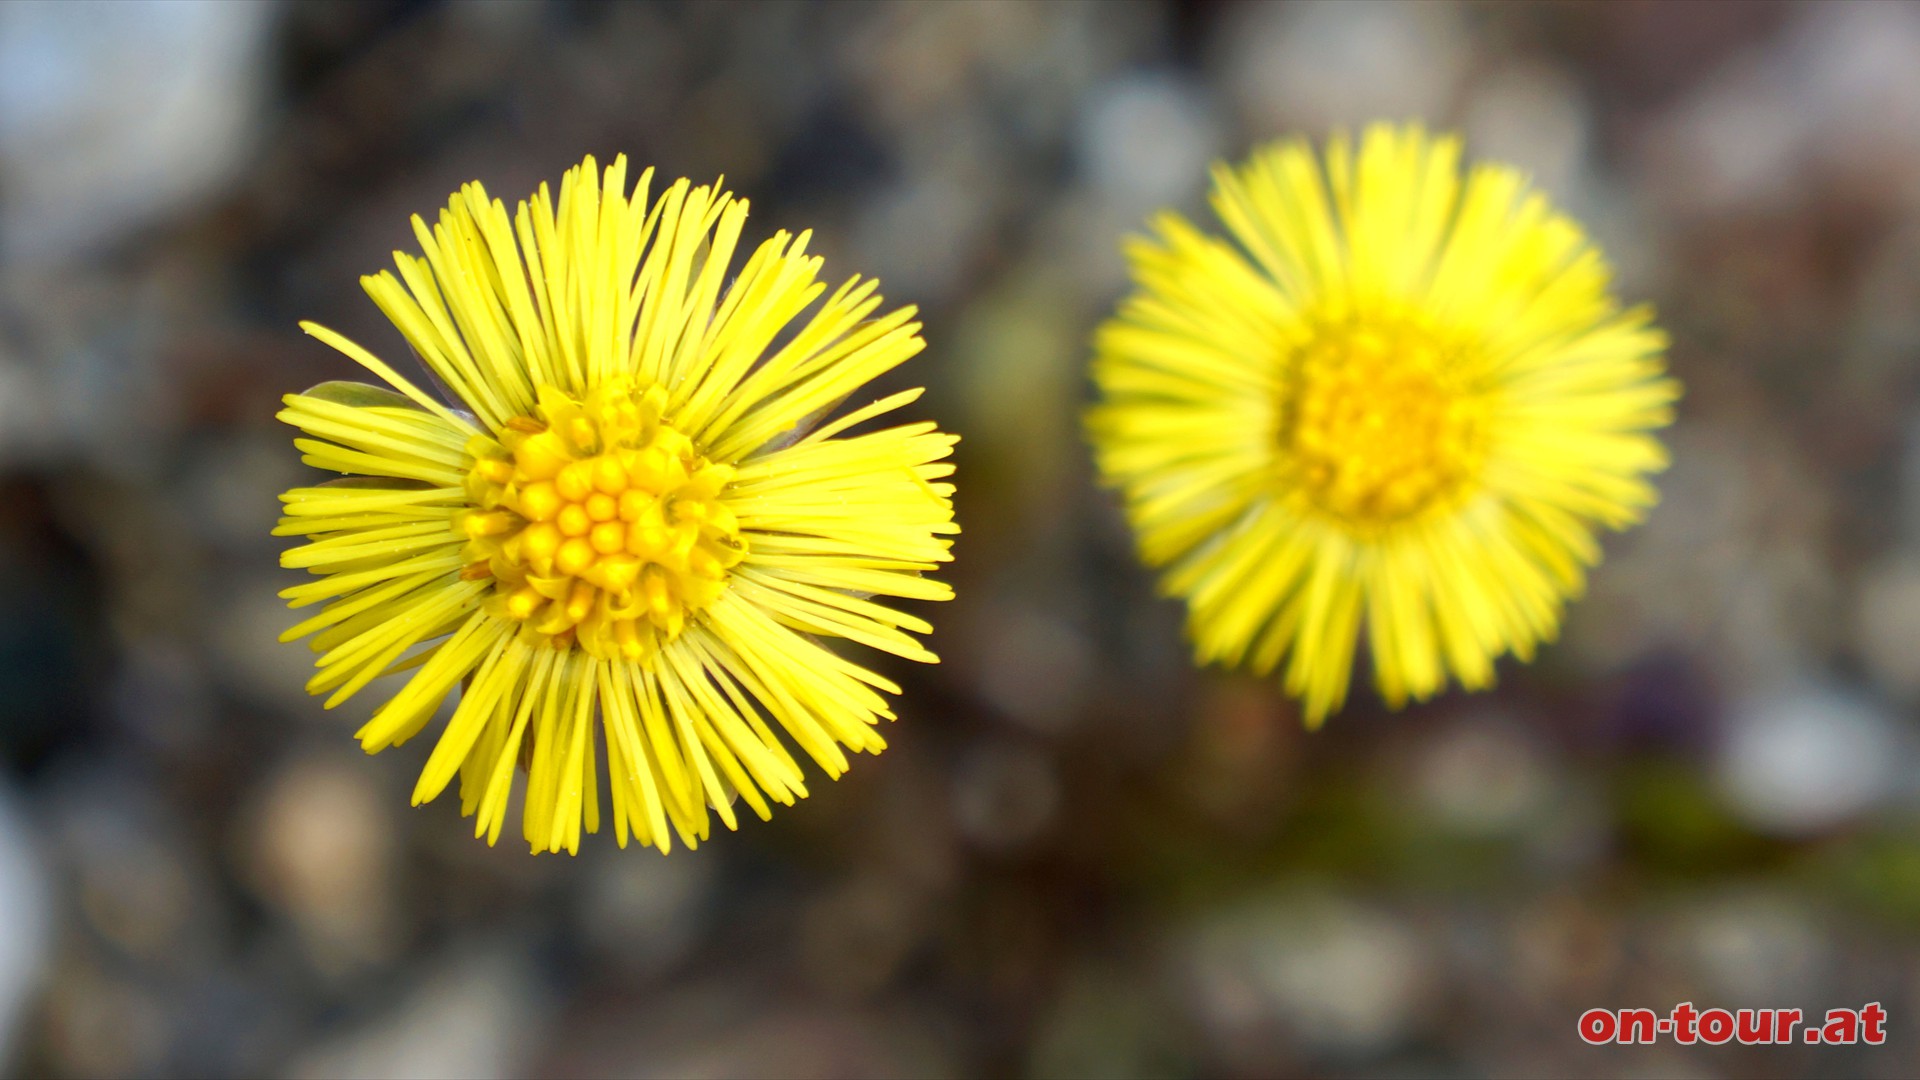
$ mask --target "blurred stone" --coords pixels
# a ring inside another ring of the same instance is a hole
[[[1808,675],[1842,632],[1838,588],[1825,553],[1833,494],[1804,449],[1762,428],[1757,416],[1720,422],[1683,421],[1665,436],[1674,466],[1657,479],[1662,499],[1642,526],[1607,542],[1608,557],[1592,574],[1589,595],[1568,607],[1564,654],[1578,660],[1590,674],[1620,670],[1655,649],[1673,649],[1696,658],[1716,683],[1762,693]]]
[[[309,695],[304,687],[315,671],[308,638],[291,644],[278,640],[284,631],[321,610],[317,604],[293,611],[276,593],[309,578],[303,571],[237,574],[217,583],[208,599],[212,611],[209,648],[219,681],[245,701],[267,709],[283,711],[340,734],[348,734],[370,711],[365,703],[381,701],[381,693],[395,681],[391,677],[377,679],[334,713],[315,708],[326,699]]]
[[[1914,357],[1920,354],[1920,215],[1908,212],[1901,223],[1864,246],[1858,262],[1859,282],[1846,302],[1849,309],[1839,332],[1845,340],[1836,356],[1831,409],[1851,422],[1838,433],[1871,454],[1884,454],[1889,443],[1902,442],[1898,512],[1887,516],[1904,543],[1920,546],[1920,507],[1915,507],[1914,488],[1920,477],[1916,464],[1915,420],[1908,391]]]
[[[1130,292],[1133,282],[1124,248],[1129,237],[1148,235],[1147,221],[1151,213],[1163,209],[1189,212],[1205,229],[1217,228],[1212,216],[1198,196],[1180,203],[1142,209],[1129,202],[1103,196],[1089,189],[1075,188],[1063,194],[1034,225],[1036,248],[1048,252],[1048,261],[1070,282],[1073,296],[1085,309],[1088,322],[1081,332],[1090,333],[1095,319],[1109,315],[1108,307]],[[1091,338],[1071,343],[1070,350],[1083,362]]]
[[[1550,776],[1551,793],[1539,813],[1522,823],[1524,850],[1531,866],[1549,879],[1562,879],[1586,869],[1602,866],[1613,853],[1613,822],[1605,798],[1590,777],[1570,770]]]
[[[1267,680],[1229,676],[1206,678],[1198,683],[1189,744],[1173,775],[1184,797],[1214,822],[1241,832],[1261,833],[1274,829],[1281,819],[1277,809],[1288,794],[1298,789],[1300,719]]]
[[[991,629],[979,644],[983,652],[977,662],[982,692],[994,705],[1024,725],[1042,734],[1058,734],[1067,729],[1078,715],[1095,664],[1092,646],[1085,635],[1066,623],[1057,613],[1038,605],[1002,606],[991,619]]]
[[[167,814],[155,806],[151,791],[114,792],[114,786],[127,780],[121,775],[95,775],[64,781],[53,831],[59,853],[72,872],[78,911],[96,933],[129,956],[148,961],[178,959],[205,944],[206,922],[219,914],[207,905],[210,880]]]
[[[847,256],[848,265],[882,281],[886,295],[894,304],[926,304],[949,299],[964,279],[996,216],[1003,176],[997,175],[989,133],[975,131],[975,124],[944,124],[943,136],[902,181],[877,192],[860,207]]]
[[[1126,73],[1090,92],[1088,105],[1075,134],[1076,152],[1088,183],[1100,194],[1122,203],[1133,215],[1142,216],[1164,205],[1185,205],[1194,200],[1207,184],[1209,164],[1224,153],[1224,134],[1200,88],[1171,72],[1151,71]]]
[[[1920,17],[1911,5],[1818,5],[1806,11],[1799,29],[1783,41],[1783,67],[1802,81],[1797,89],[1812,118],[1811,132],[1822,164],[1883,175],[1895,182],[1904,197],[1920,194]]]
[[[274,7],[263,2],[171,2],[133,5],[48,0],[0,5],[0,229],[9,258],[67,257],[172,213],[220,189],[243,160],[262,109]]]
[[[949,761],[931,745],[915,742],[897,742],[887,753],[889,766],[875,775],[881,792],[870,808],[873,816],[859,841],[866,855],[862,862],[931,896],[949,891],[965,873],[969,862],[953,818]]]
[[[377,785],[365,762],[330,753],[300,753],[269,780],[249,821],[247,872],[260,895],[294,921],[314,962],[323,972],[338,973],[382,959],[394,946],[393,884],[396,824],[388,810],[390,796]]]
[[[1340,897],[1303,894],[1277,896],[1214,911],[1193,928],[1186,955],[1196,1004],[1205,1025],[1219,1037],[1233,1038],[1235,1030],[1278,1022],[1295,1041],[1319,1053],[1348,1056],[1384,1054],[1411,1035],[1422,1014],[1429,976],[1429,960],[1419,939],[1397,918]]]
[[[1806,684],[1752,701],[1734,711],[1714,769],[1721,792],[1735,812],[1752,827],[1766,833],[1794,837],[1821,833],[1866,813],[1892,794],[1900,780],[1914,773],[1911,747],[1888,714],[1860,696],[1821,684]]]
[[[158,472],[178,431],[180,395],[159,357],[168,319],[174,316],[146,274],[113,272],[69,273],[50,266],[21,267],[4,261],[5,241],[0,241],[0,464],[72,462],[132,484],[158,486]],[[15,8],[0,5],[0,18]]]
[[[1035,259],[1005,271],[997,283],[970,303],[948,334],[949,376],[956,390],[947,403],[961,412],[954,426],[967,433],[971,476],[986,477],[991,485],[979,495],[1001,528],[1018,528],[1024,536],[1044,531],[1058,522],[1022,520],[1034,512],[1054,513],[1068,497],[1064,488],[1077,474],[1073,456],[1082,452],[1076,409],[1084,381],[1084,327],[1077,312],[1078,284],[1051,261]]]
[[[586,876],[577,898],[584,938],[595,958],[631,977],[648,978],[667,969],[696,947],[714,896],[715,859],[703,857],[681,858],[650,857],[646,851],[629,851],[582,866]]]
[[[14,1061],[25,1011],[37,994],[45,976],[52,937],[51,885],[29,821],[23,817],[18,802],[19,794],[10,780],[0,775],[0,1064]]]
[[[99,563],[60,519],[54,485],[24,477],[0,480],[0,587],[0,746],[16,768],[29,769],[67,746],[85,743],[97,734],[91,719],[99,698],[100,645],[108,636],[105,624],[110,615]]]
[[[926,899],[901,880],[871,874],[848,882],[817,897],[802,915],[797,946],[802,967],[813,984],[826,993],[837,997],[862,998],[886,987],[925,939],[928,911]]]
[[[276,1076],[289,1047],[306,1036],[312,1021],[302,1007],[311,984],[286,976],[286,968],[258,962],[259,953],[215,966],[203,967],[168,988],[165,1001],[172,1017],[171,1062],[197,1062],[197,1070],[208,1076]]]
[[[836,43],[844,69],[858,82],[864,109],[899,139],[958,114],[993,111],[997,121],[1023,140],[1052,142],[1070,117],[1077,95],[1143,40],[1153,38],[1162,17],[1146,5],[1091,6],[1051,4],[936,4],[874,11],[855,19]]]
[[[1062,798],[1054,765],[1045,753],[1023,742],[1009,739],[994,739],[975,744],[961,759],[953,779],[954,818],[961,833],[977,845],[991,850],[1015,851],[1033,842],[1053,825]]]
[[[486,35],[505,37],[537,31],[540,20],[544,14],[542,5],[514,0],[470,0],[448,7],[447,16],[456,23]]]
[[[1198,1071],[1172,1005],[1163,999],[1162,988],[1141,973],[1109,961],[1083,962],[1066,975],[1065,984],[1051,1008],[1041,1017],[1025,1075],[1037,1077],[1095,1077],[1110,1078],[1195,1075]]]
[[[525,1076],[550,1021],[550,1007],[543,988],[520,951],[504,947],[468,948],[428,966],[418,983],[396,1001],[376,1010],[369,1002],[362,1007],[376,1018],[296,1054],[285,1074],[297,1078],[363,1077],[404,1078],[458,1077],[487,1080]]]
[[[1920,549],[1920,415],[1915,415],[1906,420],[1897,467],[1897,505],[1894,523],[1898,537],[1909,546]]]
[[[1903,550],[1866,567],[1860,574],[1856,590],[1853,631],[1854,645],[1869,670],[1884,690],[1906,701],[1920,700],[1920,588],[1920,556]]]
[[[532,1075],[592,1078],[780,1077],[795,1080],[885,1080],[889,1078],[969,1075],[980,1070],[963,1066],[955,1054],[953,1031],[933,1017],[901,1004],[871,1009],[840,1008],[783,997],[744,981],[712,980],[642,999],[587,999]]]
[[[1576,894],[1560,893],[1530,899],[1520,910],[1503,918],[1507,954],[1499,972],[1523,1001],[1572,1003],[1591,998],[1617,981],[1627,961],[1627,930],[1613,913],[1599,906],[1592,898]]]
[[[142,638],[127,643],[124,663],[114,674],[109,693],[112,708],[122,731],[144,746],[176,755],[204,749],[218,712],[204,671],[199,665],[200,657],[177,641],[159,641]]]
[[[1522,59],[1502,64],[1477,77],[1466,99],[1462,127],[1471,156],[1509,163],[1527,172],[1537,186],[1549,193],[1556,204],[1582,219],[1589,194],[1583,189],[1589,180],[1586,171],[1592,123],[1591,110],[1578,82],[1566,69],[1537,60]]]
[[[1555,782],[1542,752],[1519,726],[1488,717],[1458,723],[1435,736],[1415,766],[1415,788],[1422,806],[1439,821],[1458,831],[1476,834],[1498,834],[1518,831],[1539,818],[1547,803]]]
[[[857,21],[840,45],[845,55],[844,67],[862,89],[862,105],[886,127],[902,133],[964,103],[977,78],[976,65],[1000,48],[1018,52],[1017,45],[1039,37],[1049,13],[1030,5],[935,5],[922,9],[879,9],[874,17]]]
[[[1087,94],[1071,142],[1080,180],[1034,221],[1033,250],[1047,252],[1064,270],[1090,309],[1103,308],[1132,286],[1123,250],[1126,238],[1147,233],[1150,217],[1168,209],[1201,219],[1204,228],[1216,228],[1204,201],[1213,162],[1239,157],[1240,151],[1229,147],[1218,109],[1204,87],[1170,72],[1151,70],[1120,75]],[[1077,342],[1072,352],[1084,353],[1086,346]]]
[[[1807,123],[1803,107],[1794,99],[1794,88],[1777,67],[1749,54],[1729,62],[1700,83],[1690,98],[1672,109],[1666,121],[1649,135],[1649,154],[1641,173],[1649,181],[1645,188],[1674,209],[1702,212],[1736,206],[1769,206],[1789,199],[1794,191],[1800,147]]]
[[[1035,181],[1034,153],[1054,154],[1086,82],[1113,61],[1114,42],[1137,29],[1140,18],[1122,8],[1098,17],[1071,5],[933,5],[851,19],[835,43],[858,95],[851,105],[859,117],[840,120],[835,128],[854,128],[875,159],[855,177],[832,185],[836,203],[854,186],[876,188],[869,197],[850,203],[856,219],[849,257],[885,282],[890,298],[929,305],[956,299],[984,260],[1002,254],[1002,238],[1009,215],[1029,216],[1049,186]],[[804,139],[799,148],[827,141]]]
[[[1390,3],[1348,4],[1320,2],[1285,5],[1255,4],[1234,7],[1215,25],[1220,76],[1252,135],[1258,139],[1297,134],[1318,136],[1335,127],[1354,129],[1374,120],[1424,119],[1431,124],[1445,123],[1471,52],[1457,6],[1446,3]]]
[[[1801,1006],[1814,1009],[1833,988],[1828,981],[1835,955],[1834,944],[1802,901],[1795,897],[1758,890],[1728,893],[1704,899],[1674,914],[1665,929],[1665,955],[1683,958],[1689,968],[1688,981],[1698,986],[1699,995],[1727,1008]]]
[[[93,1077],[157,1075],[164,1071],[171,1031],[166,1011],[152,993],[86,960],[64,957],[47,990],[44,1025],[45,1051],[59,1070],[67,1075]]]
[[[40,367],[15,354],[4,339],[0,339],[0,433],[0,461],[12,462],[49,455],[62,441],[63,432],[56,418],[47,414],[45,403],[55,397],[48,385],[52,380]]]
[[[1813,180],[1839,178],[1882,201],[1904,202],[1920,190],[1920,11],[1902,4],[1840,4],[1804,6],[1789,31],[1732,59],[1705,78],[1648,131],[1643,169],[1646,190],[1668,209],[1684,213],[1784,210],[1808,198]]]
[[[1618,675],[1616,688],[1606,709],[1603,731],[1609,742],[1628,751],[1651,749],[1661,754],[1678,754],[1692,760],[1709,751],[1717,738],[1724,707],[1718,687],[1704,670],[1708,657],[1689,657],[1672,648],[1653,649],[1629,663]]]
[[[258,553],[264,550],[285,550],[306,541],[305,537],[276,537],[271,534],[279,520],[282,506],[277,496],[291,488],[325,482],[335,476],[303,466],[291,445],[295,430],[275,424],[195,446],[187,461],[187,474],[180,485],[186,520],[205,543],[220,549]]]

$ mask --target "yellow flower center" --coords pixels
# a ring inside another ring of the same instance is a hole
[[[1291,455],[1290,477],[1321,511],[1357,526],[1385,526],[1461,496],[1478,475],[1486,456],[1487,400],[1462,379],[1456,353],[1429,329],[1409,321],[1323,322],[1291,358],[1281,424],[1281,444]]]
[[[577,640],[587,652],[602,658],[645,659],[684,630],[689,615],[716,601],[746,550],[736,519],[720,497],[735,470],[701,457],[691,440],[661,419],[667,396],[658,385],[642,390],[622,378],[598,387],[581,401],[553,387],[539,387],[535,415],[513,419],[494,438],[476,437],[468,447],[475,459],[466,484],[475,509],[462,517],[468,578],[494,577],[497,587],[487,602],[490,613],[520,621],[562,649]]]

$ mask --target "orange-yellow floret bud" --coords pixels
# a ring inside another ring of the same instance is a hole
[[[590,541],[594,550],[601,554],[613,554],[621,551],[624,547],[626,529],[624,525],[616,521],[606,521],[595,525],[590,535]]]
[[[584,536],[594,524],[586,509],[578,504],[569,504],[563,508],[557,516],[557,524],[561,532],[570,537]]]
[[[584,619],[591,613],[598,594],[596,589],[590,584],[584,581],[575,583],[566,603],[566,611],[569,617],[576,622]]]
[[[468,537],[475,539],[504,534],[513,527],[514,521],[510,515],[499,512],[471,513],[466,515],[462,523],[463,530]]]
[[[594,549],[588,541],[577,536],[562,543],[556,558],[556,565],[560,572],[569,576],[577,575],[593,563],[595,558]]]
[[[519,507],[522,514],[531,521],[542,522],[553,520],[563,503],[553,482],[543,481],[525,486],[519,494]]]
[[[522,557],[539,567],[547,564],[556,554],[565,537],[553,523],[541,522],[529,526],[520,536],[520,552]]]
[[[622,656],[631,661],[643,658],[647,649],[639,634],[634,621],[623,620],[614,624],[614,635]]]
[[[580,502],[585,500],[592,491],[591,467],[582,463],[574,463],[561,470],[555,481],[558,492],[562,498],[568,502]]]
[[[648,568],[642,579],[642,591],[649,609],[656,618],[665,616],[673,603],[668,587],[665,573],[657,566]]]
[[[610,456],[603,456],[595,460],[593,476],[593,485],[601,492],[610,496],[616,496],[628,488],[628,479],[626,471],[617,460]]]
[[[508,597],[506,604],[508,612],[515,618],[524,620],[532,617],[545,602],[545,598],[532,588],[523,586]]]
[[[561,440],[551,432],[541,432],[521,440],[514,452],[518,472],[523,479],[533,481],[550,479],[573,460]]]

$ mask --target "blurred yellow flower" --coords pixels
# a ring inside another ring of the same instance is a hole
[[[761,817],[807,793],[788,739],[836,778],[853,752],[885,747],[874,727],[900,688],[819,643],[837,637],[922,662],[937,659],[910,636],[931,626],[871,598],[949,599],[950,587],[922,575],[950,558],[952,437],[926,421],[848,436],[847,430],[915,401],[920,390],[898,393],[822,422],[846,397],[924,347],[911,307],[878,316],[876,281],[851,279],[825,297],[807,235],[775,234],[730,274],[747,202],[681,179],[650,200],[651,169],[628,195],[624,156],[600,174],[593,157],[565,175],[556,204],[545,185],[512,216],[476,182],[454,196],[434,227],[412,221],[424,258],[396,253],[397,271],[364,278],[362,285],[460,407],[444,405],[357,344],[312,323],[302,327],[378,375],[388,387],[332,382],[289,397],[279,417],[311,437],[294,440],[306,463],[352,477],[288,492],[278,534],[309,538],[281,561],[320,576],[282,593],[295,606],[326,605],[283,637],[312,636],[319,670],[307,688],[335,706],[382,674],[417,669],[357,734],[369,753],[419,734],[457,684],[463,690],[414,790],[415,804],[435,798],[457,774],[463,810],[492,844],[504,824],[516,765],[527,773],[522,832],[534,851],[578,850],[581,833],[600,827],[599,750],[603,747],[616,837],[670,850],[670,827],[689,848],[708,836],[710,808],[732,829],[736,796]]]
[[[1102,397],[1087,421],[1102,479],[1122,491],[1145,563],[1164,568],[1163,591],[1186,600],[1198,661],[1245,664],[1264,674],[1286,660],[1284,682],[1315,726],[1345,702],[1356,641],[1365,633],[1379,690],[1392,706],[1433,695],[1451,674],[1469,689],[1491,684],[1494,659],[1509,651],[1524,660],[1556,634],[1565,600],[1582,592],[1585,569],[1600,557],[1594,526],[1620,529],[1638,521],[1657,498],[1646,478],[1668,460],[1653,431],[1669,423],[1679,386],[1664,376],[1664,338],[1645,307],[1622,310],[1609,291],[1610,270],[1582,231],[1508,166],[1476,163],[1463,177],[1458,139],[1429,137],[1419,126],[1371,125],[1355,149],[1343,135],[1330,140],[1322,160],[1297,140],[1266,147],[1241,168],[1216,167],[1212,205],[1239,247],[1165,212],[1127,249],[1138,289],[1096,335],[1093,375]]]

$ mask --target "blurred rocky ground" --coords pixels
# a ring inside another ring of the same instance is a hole
[[[1920,1001],[1920,6],[1888,4],[797,4],[229,3],[0,4],[0,799],[0,1049],[15,1072],[53,1076],[1315,1075],[1914,1075],[1920,1063],[1908,1018]],[[940,667],[881,666],[908,687],[892,749],[789,813],[669,859],[594,842],[573,860],[479,846],[451,803],[407,808],[418,746],[364,759],[348,738],[370,703],[327,714],[302,693],[309,654],[282,644],[274,496],[304,473],[273,414],[280,394],[352,372],[294,325],[312,317],[396,356],[402,346],[356,285],[464,180],[514,198],[593,151],[727,184],[753,201],[752,235],[811,226],[831,272],[878,274],[890,299],[923,307],[929,351],[889,384],[931,386],[922,411],[962,434],[958,601],[935,612]],[[1625,296],[1658,306],[1686,392],[1660,509],[1610,550],[1559,642],[1530,667],[1503,664],[1499,691],[1388,713],[1369,692],[1315,736],[1270,682],[1188,667],[1176,607],[1153,596],[1111,498],[1093,489],[1077,428],[1088,332],[1126,287],[1116,241],[1160,205],[1203,213],[1207,163],[1269,138],[1380,118],[1423,118],[1526,168],[1606,246]],[[1883,1001],[1893,1035],[1882,1049],[1585,1047],[1574,1035],[1581,1009],[1685,1002],[1815,1008]]]

